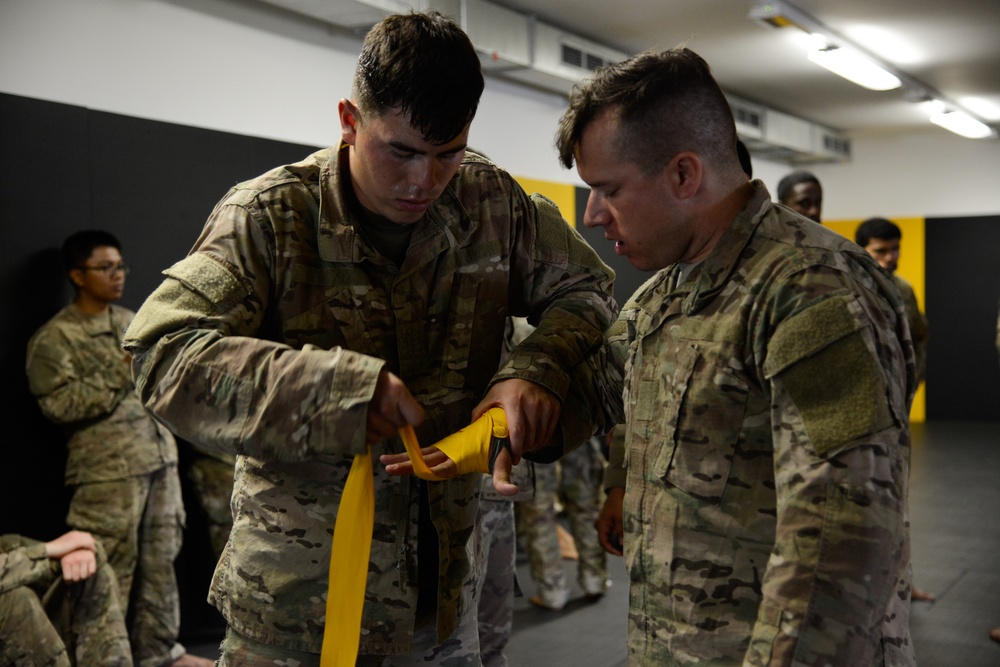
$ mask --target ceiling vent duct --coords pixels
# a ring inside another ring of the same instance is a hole
[[[586,79],[597,69],[626,59],[629,55],[585,39],[535,19],[532,24],[533,47],[531,69],[509,72],[504,77],[523,83],[564,94],[569,92],[573,85]]]
[[[409,12],[415,4],[404,0],[263,0],[264,2],[335,25],[355,30],[366,30],[389,14]]]
[[[261,0],[266,3],[361,33],[390,13],[435,10],[454,18],[468,34],[480,57],[484,72],[538,88],[564,94],[599,68],[625,60],[629,55],[589,40],[487,0]],[[758,103],[727,95],[734,114],[738,133],[755,156],[792,165],[849,161],[851,157],[851,140],[835,130],[778,111]]]
[[[727,95],[736,123],[737,133],[753,154],[765,159],[796,165],[849,161],[851,157],[851,144],[849,138],[834,130],[735,96]]]

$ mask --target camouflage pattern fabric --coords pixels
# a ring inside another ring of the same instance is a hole
[[[928,339],[928,322],[926,317],[921,311],[912,287],[908,282],[893,272],[892,277],[895,284],[899,290],[905,306],[907,319],[914,349],[917,385],[925,381],[926,374],[926,362]]]
[[[67,584],[62,580],[59,561],[47,558],[44,543],[12,535],[4,535],[0,540],[0,664],[20,667],[86,665],[106,665],[114,667],[130,667],[133,663],[123,616],[118,603],[118,589],[114,573],[107,564],[103,550],[97,545],[97,571],[85,581]]]
[[[479,642],[483,667],[507,667],[508,661],[503,651],[510,639],[513,622],[513,606],[516,589],[516,545],[514,515],[514,501],[509,497],[502,496],[494,491],[491,477],[484,475],[480,526],[484,548],[484,559],[483,574],[479,584],[478,623]],[[514,470],[522,469],[531,464],[523,460]],[[519,487],[519,495],[525,491],[523,484],[515,481]]]
[[[204,513],[211,543],[216,559],[220,557],[229,538],[233,523],[231,504],[234,476],[235,456],[206,455],[195,450],[193,459],[188,470],[187,475],[191,483],[191,488],[201,508]]]
[[[129,618],[129,632],[137,665],[155,667],[170,657],[176,658],[184,654],[184,647],[177,642],[180,625],[180,605],[174,563],[181,547],[184,516],[179,478],[176,467],[172,465],[151,474],[112,481],[79,485],[74,491],[67,522],[75,528],[92,533],[107,553],[109,563],[117,576],[120,595],[119,605]]]
[[[45,416],[63,428],[67,436],[66,485],[120,479],[124,477],[151,473],[177,461],[176,445],[172,435],[148,415],[135,393],[127,355],[121,348],[121,336],[133,317],[132,311],[110,304],[110,315],[93,316],[85,314],[73,303],[60,311],[34,334],[28,343],[26,366],[29,387]]]
[[[561,498],[567,513],[571,533],[578,551],[578,583],[586,595],[599,596],[605,592],[607,584],[606,555],[600,544],[594,525],[602,503],[601,482],[604,470],[599,438],[591,438],[588,442],[552,464],[539,464],[535,466],[536,492],[534,498],[518,505],[530,560],[530,571],[540,600],[546,607],[561,609],[569,599],[569,589],[556,529],[557,520],[555,502]]]
[[[137,387],[146,406],[182,438],[207,449],[238,454],[234,482],[232,534],[217,568],[210,596],[233,630],[248,639],[303,652],[320,652],[328,587],[331,531],[353,455],[365,452],[366,409],[383,366],[401,377],[428,415],[416,432],[420,442],[434,442],[468,425],[471,411],[493,381],[517,377],[537,382],[563,398],[562,444],[571,449],[593,434],[592,407],[570,397],[570,369],[597,347],[613,315],[612,274],[545,198],[527,196],[508,174],[470,152],[446,190],[414,227],[411,244],[400,267],[381,257],[364,238],[344,198],[348,152],[330,148],[233,188],[217,205],[191,255],[166,271],[167,279],[146,301],[126,334],[125,346],[133,352]],[[360,652],[371,655],[409,654],[417,599],[418,479],[391,477],[375,465],[375,520]],[[482,545],[476,525],[481,475],[428,485],[430,510],[440,541],[437,639],[444,641],[466,620],[474,621]],[[499,366],[504,320],[509,315],[540,316],[538,330]],[[372,456],[404,450],[395,437],[372,445]]]
[[[907,496],[909,441],[907,417],[915,386],[913,352],[898,291],[866,253],[827,229],[773,205],[763,184],[754,181],[755,193],[705,260],[677,287],[678,265],[659,272],[636,293],[609,334],[609,345],[628,345],[625,375],[626,446],[609,464],[607,485],[624,488],[625,561],[631,584],[628,643],[630,665],[914,665],[908,626],[910,574]]]
[[[67,485],[74,488],[66,523],[74,528],[90,532],[102,545],[117,576],[121,611],[129,617],[129,630],[137,664],[153,665],[183,654],[183,646],[176,642],[179,630],[179,600],[173,564],[180,548],[184,512],[177,469],[177,450],[173,435],[148,414],[134,391],[127,354],[121,348],[121,338],[134,313],[112,304],[108,315],[88,316],[71,303],[37,331],[28,344],[27,367],[29,386],[46,417],[62,426],[68,435]]]

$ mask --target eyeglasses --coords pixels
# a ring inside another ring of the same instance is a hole
[[[120,272],[124,276],[129,274],[131,268],[123,263],[120,264],[108,264],[97,266],[81,266],[76,268],[86,271],[99,271],[105,274],[106,278],[111,278]]]

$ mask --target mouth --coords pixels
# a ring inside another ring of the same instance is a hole
[[[418,200],[398,199],[397,203],[400,209],[409,212],[424,212],[434,201],[430,199]]]

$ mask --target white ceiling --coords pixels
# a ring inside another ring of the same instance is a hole
[[[709,62],[718,81],[727,92],[830,127],[853,133],[929,127],[927,110],[907,100],[903,89],[875,93],[855,85],[807,61],[802,32],[793,28],[775,28],[747,18],[750,9],[759,3],[746,0],[491,0],[497,4],[532,16],[598,43],[630,54],[649,48],[671,48],[684,42]],[[793,0],[794,5],[837,33],[844,36],[991,125],[1000,129],[1000,0]],[[974,107],[976,99],[987,108]],[[897,43],[895,54],[887,48]]]

